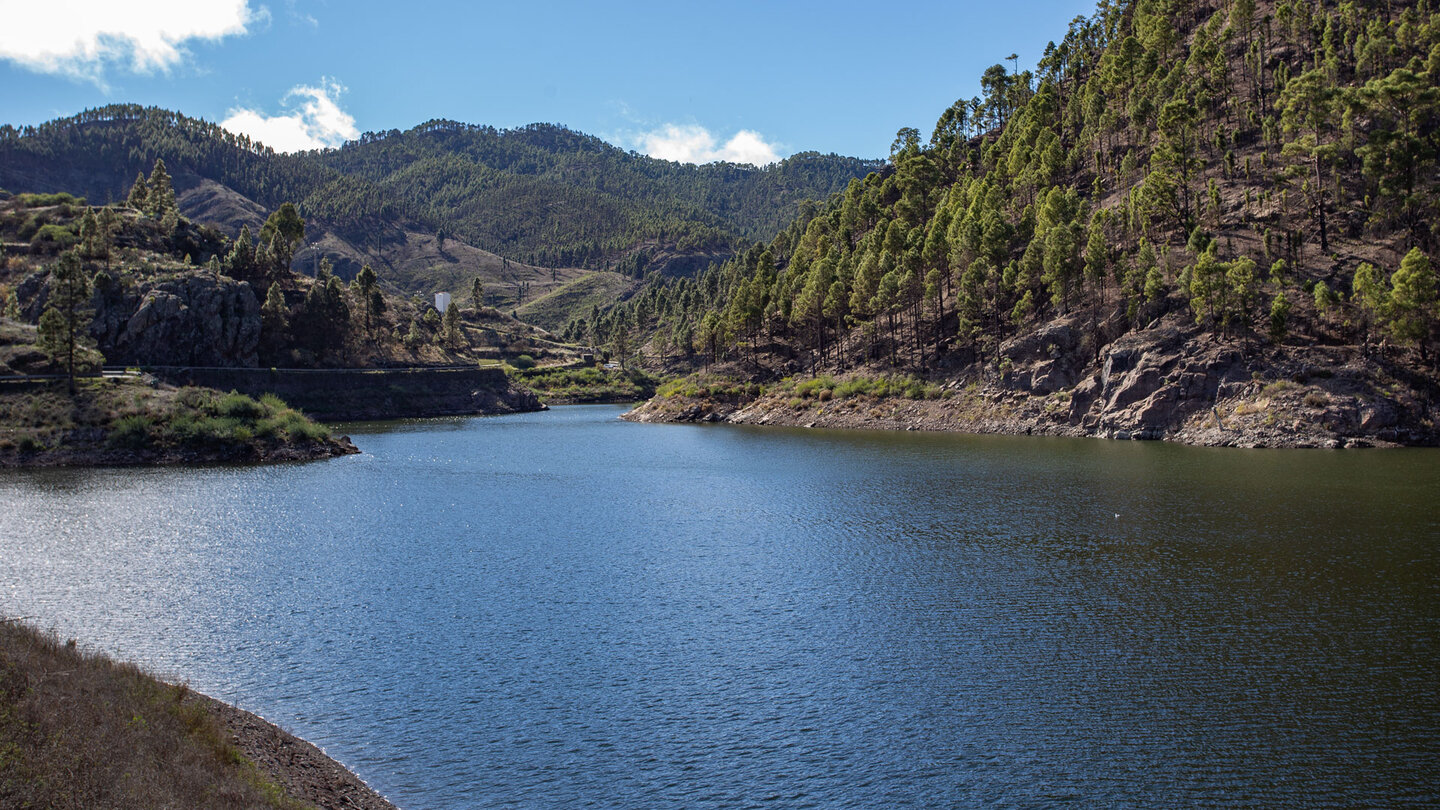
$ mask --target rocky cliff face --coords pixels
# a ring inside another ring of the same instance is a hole
[[[1198,445],[1260,447],[1330,447],[1384,445],[1432,445],[1440,441],[1440,394],[1434,382],[1379,353],[1367,356],[1345,346],[1280,347],[1225,340],[1201,333],[1182,313],[1172,313],[1145,328],[1114,337],[1117,326],[1063,318],[1000,345],[995,364],[965,366],[937,385],[939,396],[929,399],[795,396],[796,390],[779,384],[760,397],[656,397],[625,417],[634,421],[699,421],[817,427],[925,430],[1169,440]]]
[[[202,273],[195,273],[161,280],[144,281],[128,289],[99,289],[94,295],[95,320],[91,331],[108,362],[114,364],[180,365],[255,367],[260,333],[260,306],[249,283]]]
[[[91,303],[95,314],[90,333],[108,364],[221,366],[226,367],[256,367],[261,325],[259,302],[249,283],[198,271],[96,286]],[[33,273],[15,288],[26,321],[37,321],[49,297],[49,272]]]

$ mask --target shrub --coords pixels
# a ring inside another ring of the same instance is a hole
[[[131,415],[119,419],[115,421],[107,438],[112,445],[130,449],[140,449],[149,444],[153,425],[153,419],[144,415]]]
[[[207,407],[210,403],[212,398],[207,390],[191,386],[181,387],[176,396],[176,402],[183,406],[193,409],[199,409]]]
[[[527,354],[521,354],[511,362],[514,367],[521,370],[528,370],[534,368],[536,364],[535,358]]]
[[[833,392],[837,383],[831,375],[824,375],[803,382],[797,385],[795,391],[798,396],[808,398],[818,397],[821,391]]]
[[[78,238],[74,231],[67,227],[53,224],[47,224],[40,227],[31,240],[31,249],[40,252],[59,252],[77,244]]]
[[[292,439],[311,441],[320,441],[329,438],[329,431],[322,425],[309,421],[296,412],[294,418],[287,423],[286,430]]]
[[[671,398],[676,396],[693,397],[697,394],[697,388],[693,380],[687,379],[676,379],[663,384],[657,390],[657,395],[666,398]]]
[[[269,438],[284,432],[291,440],[303,440],[314,441],[329,438],[329,431],[325,427],[309,420],[297,411],[287,410],[272,417],[258,421],[253,428],[254,436]]]
[[[84,198],[77,198],[66,192],[57,193],[23,193],[16,196],[16,200],[24,207],[45,207],[57,205],[83,205],[85,202]]]
[[[267,409],[263,404],[246,395],[232,391],[220,398],[214,405],[212,409],[216,416],[251,420],[262,418],[267,415]]]

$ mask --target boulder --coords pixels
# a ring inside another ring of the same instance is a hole
[[[1037,361],[1053,360],[1072,355],[1080,347],[1080,333],[1067,321],[1054,321],[1034,331],[1018,335],[1002,343],[999,348],[999,354],[1017,364],[1026,364]]]
[[[1112,380],[1111,392],[1107,402],[1107,410],[1112,411],[1122,410],[1148,397],[1164,384],[1164,377],[1160,368],[1149,366],[1143,366],[1129,371],[1118,381]]]
[[[1060,358],[1039,364],[1032,372],[1029,387],[1032,393],[1039,395],[1045,395],[1058,391],[1070,388],[1076,384],[1076,374],[1072,365],[1067,358]]]
[[[95,295],[96,316],[91,332],[109,362],[119,364],[254,367],[258,361],[257,351],[260,335],[260,306],[248,282],[198,273],[155,281],[145,281],[132,288]]]

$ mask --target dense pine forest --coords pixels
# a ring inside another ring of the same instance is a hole
[[[747,240],[769,238],[799,213],[802,201],[827,196],[881,163],[805,152],[766,168],[720,164],[697,167],[644,157],[557,125],[537,124],[509,131],[436,120],[404,132],[369,133],[339,149],[284,155],[218,126],[166,110],[116,104],[33,127],[0,126],[0,187],[15,192],[70,192],[100,204],[125,198],[137,173],[149,171],[156,158],[166,161],[186,208],[186,192],[206,180],[243,198],[237,203],[268,211],[292,201],[314,229],[332,230],[363,251],[378,255],[413,232],[460,241],[515,262],[540,266],[620,270],[632,276],[673,265],[681,272],[731,253]],[[185,213],[226,220],[229,211],[204,210]]]
[[[256,301],[308,314],[264,329],[254,351],[274,362],[338,365],[363,354],[379,364],[483,347],[600,355],[667,374],[709,376],[666,389],[646,418],[725,418],[856,424],[827,402],[908,399],[914,426],[1168,438],[1209,443],[1327,441],[1435,442],[1440,295],[1432,262],[1440,245],[1440,18],[1427,0],[1366,4],[1320,0],[1103,0],[1092,15],[1077,17],[1029,71],[1012,56],[980,76],[981,95],[955,101],[928,130],[902,126],[882,163],[805,153],[764,169],[723,164],[694,167],[645,158],[556,125],[504,130],[445,121],[366,136],[339,149],[287,156],[175,112],[118,105],[28,129],[0,128],[0,183],[14,190],[59,188],[125,204],[170,240],[170,253],[254,286]],[[23,292],[22,269],[86,235],[78,212],[60,224],[17,208],[13,228],[30,252],[7,276]],[[434,288],[468,299],[471,321],[440,325],[423,300],[394,295]],[[182,212],[190,204],[233,232],[200,238]],[[152,167],[168,166],[161,203],[133,197],[154,185]],[[504,313],[538,322],[558,337],[523,334]],[[277,239],[274,217],[285,213],[305,236]],[[317,326],[327,289],[340,326]],[[372,299],[402,317],[360,316]],[[298,281],[284,268],[303,269],[320,283]]]
[[[1424,401],[1433,387],[1438,294],[1432,262],[1440,231],[1437,161],[1440,156],[1440,19],[1427,2],[1335,3],[1316,0],[1104,0],[1090,17],[1077,17],[1031,72],[998,63],[981,76],[982,95],[944,109],[928,137],[913,127],[898,131],[887,167],[853,182],[807,219],[692,280],[660,280],[627,304],[569,331],[633,345],[644,334],[657,357],[694,352],[699,361],[751,379],[881,368],[989,383],[1035,395],[1066,394],[1092,372],[1109,371],[1102,349],[1145,332],[1199,351],[1234,349],[1243,362],[1269,351],[1275,368],[1302,350],[1341,346],[1384,366],[1370,372],[1416,379]],[[1087,412],[1077,401],[1063,410],[1075,422]]]

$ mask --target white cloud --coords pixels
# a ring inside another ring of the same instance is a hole
[[[22,2],[0,2],[5,24],[0,25],[0,58],[38,72],[59,74],[103,83],[102,76],[109,65],[120,64],[139,74],[168,70],[186,58],[185,43],[190,40],[213,40],[246,33],[248,25],[265,19],[265,10],[251,11],[246,0],[215,0],[209,3],[192,0],[150,0],[140,3],[124,3],[113,0],[54,0],[37,3]]]
[[[762,166],[777,162],[780,157],[774,145],[767,142],[759,133],[749,130],[740,130],[717,149],[717,139],[710,131],[699,125],[667,124],[659,128],[640,135],[635,141],[641,152],[655,158],[679,162],[700,164],[721,161]]]
[[[245,108],[232,108],[220,125],[233,133],[244,134],[280,152],[291,152],[337,146],[360,136],[354,118],[339,106],[338,97],[346,89],[332,79],[322,79],[319,86],[300,85],[291,89],[282,100],[284,107],[299,104],[297,108],[284,115],[268,116],[257,110]]]

